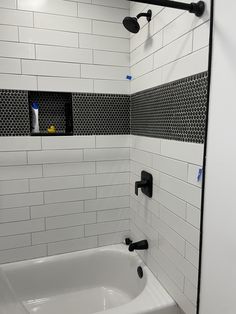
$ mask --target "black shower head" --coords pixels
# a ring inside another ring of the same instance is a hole
[[[126,29],[130,32],[135,34],[139,32],[140,28],[140,26],[138,22],[138,19],[135,17],[125,17],[123,21],[123,24]]]
[[[140,28],[140,26],[138,22],[138,19],[141,17],[146,17],[148,22],[150,22],[152,17],[152,11],[150,10],[149,9],[147,13],[141,13],[136,16],[138,17],[125,17],[123,21],[123,24],[126,29],[130,32],[135,34],[139,32]]]

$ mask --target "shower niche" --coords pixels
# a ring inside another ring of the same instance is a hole
[[[32,136],[52,136],[73,135],[73,116],[72,101],[72,97],[71,93],[53,92],[44,92],[30,91],[28,94],[29,111],[30,121],[30,132]],[[36,102],[39,106],[39,110],[38,114],[39,118],[39,132],[33,132],[32,125],[32,104]]]

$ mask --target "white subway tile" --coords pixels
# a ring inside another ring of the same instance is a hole
[[[199,251],[189,243],[187,241],[186,244],[186,251],[185,258],[189,261],[197,268],[199,267]]]
[[[81,77],[83,78],[87,78],[100,79],[123,80],[125,79],[128,72],[129,72],[129,68],[123,67],[119,67],[115,66],[115,67],[110,66],[92,65],[81,65]]]
[[[80,76],[80,65],[78,64],[56,62],[38,61],[34,60],[22,60],[22,72],[23,74],[34,75],[53,76],[62,77],[72,77],[79,78]]]
[[[142,28],[141,28],[139,32],[130,38],[130,50],[131,52],[144,43],[149,40],[154,35],[153,28],[153,23],[148,23]]]
[[[86,4],[80,3],[79,6],[79,12],[78,16],[84,18],[89,18],[95,20],[99,20],[115,22],[119,23],[123,20],[124,16],[128,15],[128,10],[121,9],[117,8],[111,8],[104,6],[99,6],[90,4]]]
[[[196,305],[197,303],[197,296],[198,292],[196,287],[192,285],[190,281],[186,279],[185,281],[184,292],[184,293],[193,304]]]
[[[84,208],[83,200],[78,202],[71,202],[61,203],[42,205],[36,206],[32,206],[31,209],[31,217],[34,218],[50,217],[57,216],[67,215],[71,214],[75,214],[83,212]]]
[[[96,136],[96,148],[111,148],[122,147],[120,148],[130,147],[130,135],[98,135],[100,136]]]
[[[201,164],[203,160],[203,151],[204,145],[202,144],[190,143],[174,141],[166,140],[161,140],[161,154],[165,156],[183,161],[195,164]]]
[[[79,43],[81,48],[87,48],[101,50],[105,50],[117,52],[121,52],[128,53],[129,51],[129,40],[125,38],[116,38],[105,36],[92,35],[88,34],[84,34],[80,33],[79,36]]]
[[[97,198],[96,197],[96,189],[94,188],[82,188],[80,189],[63,190],[57,191],[44,192],[45,203],[56,203],[74,201],[93,199]]]
[[[162,29],[174,20],[183,13],[181,10],[177,10],[173,8],[165,8],[156,16],[154,17],[153,21],[154,27],[154,31],[155,33],[161,30]]]
[[[43,171],[44,177],[50,177],[69,176],[87,174],[91,174],[95,173],[95,163],[89,162],[85,162],[81,163],[75,163],[55,164],[49,164],[43,165]]]
[[[22,26],[33,27],[33,13],[31,12],[26,12],[18,10],[12,10],[4,9],[0,9],[0,18],[1,24],[14,25],[18,26]]]
[[[43,193],[27,193],[25,194],[20,194],[8,195],[0,196],[0,209],[3,209],[21,207],[27,206],[38,205],[43,204]]]
[[[188,169],[188,182],[199,187],[203,186],[202,185],[202,179],[203,175],[201,174],[203,170],[202,166],[198,166],[189,164]]]
[[[94,64],[109,65],[120,66],[124,67],[129,67],[129,55],[128,53],[124,53],[105,51],[95,50],[94,53]],[[127,69],[128,68],[124,69],[126,70],[127,74],[129,73]]]
[[[84,227],[78,226],[80,227],[74,227],[62,229],[52,230],[40,232],[33,233],[32,236],[32,243],[33,245],[46,243],[63,241],[64,240],[76,239],[80,238],[84,236]]]
[[[160,187],[165,190],[185,201],[199,208],[201,205],[201,189],[195,186],[189,184],[185,182],[161,173],[160,176]]]
[[[188,222],[194,226],[199,229],[200,227],[201,216],[201,212],[200,209],[193,206],[189,204],[187,204],[187,218],[186,218]]]
[[[0,58],[0,73],[19,74],[21,73],[21,66],[20,59],[4,58]]]
[[[149,137],[139,136],[133,136],[131,137],[132,143],[131,142],[132,148],[133,148],[157,154],[160,154],[161,148],[161,140],[158,138]]]
[[[0,195],[8,194],[12,194],[29,192],[29,189],[28,180],[13,180],[9,181],[0,181]]]
[[[93,29],[93,34],[98,35],[109,36],[114,37],[129,38],[129,34],[125,29],[121,23],[108,22],[102,21],[94,20],[92,21]]]
[[[152,54],[158,50],[162,47],[162,34],[161,32],[154,35],[154,36],[150,38],[140,46],[131,52],[131,66],[132,66],[140,61],[145,58]]]
[[[174,214],[170,211],[163,207],[161,207],[160,214],[160,218],[169,226],[195,247],[199,247],[199,230],[195,228],[191,225],[185,221]]]
[[[25,58],[35,59],[35,54],[34,45],[25,43],[7,42],[2,42],[4,41],[0,42],[0,56],[5,57]]]
[[[99,173],[110,173],[125,172],[129,172],[130,170],[130,161],[128,160],[123,160],[121,161],[106,161],[96,162],[96,172]]]
[[[163,67],[162,70],[162,83],[164,84],[169,82],[187,77],[198,73],[203,72],[208,70],[208,47],[197,51],[178,60]]]
[[[18,28],[16,26],[4,25],[0,25],[0,40],[11,41],[18,41]]]
[[[66,189],[70,189],[83,187],[84,179],[83,181],[83,176],[64,176],[62,177],[48,178],[32,179],[29,180],[30,188],[30,192],[43,191],[57,190]]]
[[[27,157],[26,152],[0,152],[0,166],[6,166],[19,165],[23,165],[27,164]]]
[[[36,45],[36,59],[40,60],[55,61],[63,62],[82,63],[92,63],[92,51],[87,49],[84,49],[65,47],[47,46],[41,45]]]
[[[47,254],[47,249],[46,245],[39,245],[37,246],[33,246],[21,248],[12,249],[10,250],[6,250],[2,252],[0,252],[0,263],[7,263],[20,261],[28,259],[32,259],[46,256]]]
[[[20,208],[8,209],[3,210],[5,209],[0,210],[0,223],[5,223],[9,222],[26,220],[30,219],[29,208],[30,207],[24,207]]]
[[[97,222],[102,222],[113,221],[129,219],[130,217],[130,209],[128,208],[124,208],[120,209],[116,209],[112,210],[101,211],[97,213]]]
[[[93,5],[94,4],[108,6],[120,8],[129,9],[129,2],[128,2],[124,0],[118,0],[120,1],[114,0],[92,0]]]
[[[116,197],[100,199],[90,200],[85,201],[85,210],[86,212],[91,211],[96,211],[112,209],[125,208],[129,207],[130,201],[128,196],[123,196],[119,197]]]
[[[31,164],[48,164],[63,163],[78,162],[83,161],[83,152],[82,150],[78,150],[74,149],[76,150],[58,150],[44,151],[40,151],[28,152],[28,163]],[[1,163],[1,153],[0,155],[0,165]]]
[[[57,91],[66,92],[92,92],[93,90],[93,81],[89,79],[66,78],[53,77],[38,77],[38,89],[42,91],[54,91],[59,92]]]
[[[174,61],[179,59],[188,54],[192,52],[192,41],[193,43],[192,33],[188,33],[166,46],[161,49],[154,54],[154,67],[157,68]]]
[[[0,170],[0,180],[12,180],[29,178],[33,178],[42,177],[42,166],[32,166],[26,165],[28,166],[15,166],[1,167]]]
[[[64,228],[73,226],[77,226],[82,225],[94,223],[96,222],[96,213],[94,212],[90,213],[83,213],[67,215],[62,216],[52,217],[46,218],[46,229],[53,229]]]
[[[130,93],[130,83],[127,81],[106,80],[105,80],[94,80],[94,92],[97,93],[103,93],[108,94],[106,93],[115,94],[125,94],[129,95]]]
[[[107,222],[94,224],[88,225],[85,226],[85,236],[90,236],[103,234],[115,232],[124,231],[128,231],[129,229],[129,220],[120,220],[122,221]]]
[[[164,45],[168,44],[169,43],[179,37],[195,28],[204,22],[204,20],[207,20],[208,18],[206,15],[201,18],[197,17],[193,14],[188,14],[187,12],[181,15],[171,23],[166,26],[163,31]]]
[[[39,150],[41,149],[41,138],[37,137],[27,137],[29,136],[21,137],[16,137],[12,136],[14,137],[0,137],[0,151],[13,151],[15,155],[16,150],[17,151]],[[19,156],[19,154],[16,155]],[[7,154],[5,157],[6,158]]]
[[[142,60],[131,67],[131,74],[133,79],[135,79],[147,73],[152,71],[154,67],[153,56],[153,55],[150,56]]]
[[[154,248],[158,245],[158,238],[159,236],[157,232],[152,227],[152,226],[141,217],[139,215],[135,215],[135,217],[134,221],[136,225],[144,234],[147,239],[149,243],[149,248],[151,252],[152,252]]]
[[[76,149],[87,148],[91,148],[95,147],[95,136],[66,136],[64,137],[56,137],[58,138],[52,137],[46,137],[42,138],[42,146],[43,150],[53,150],[64,149],[62,150],[69,149]]]
[[[98,238],[99,246],[105,246],[120,243],[122,243],[129,234],[129,231],[124,231],[122,232],[114,233],[102,235],[99,235]]]
[[[178,216],[184,219],[186,218],[186,202],[178,198],[164,190],[160,189],[159,188],[157,198],[160,203],[165,207],[171,211]]]
[[[159,266],[158,271],[158,278],[160,281],[165,287],[174,299],[178,304],[181,309],[180,308],[180,312],[185,313],[191,314],[195,314],[196,312],[196,308],[188,299],[183,293],[183,291],[181,291],[169,277],[167,273]]]
[[[89,161],[116,160],[125,160],[129,159],[130,155],[129,148],[112,148],[110,149],[85,149],[84,152],[84,159],[85,161]]]
[[[25,234],[21,235],[13,236],[1,237],[0,240],[0,250],[4,250],[21,247],[28,246],[32,245],[31,244],[31,238],[30,234]]]
[[[44,219],[35,219],[31,220],[15,222],[12,222],[1,224],[0,232],[0,236],[4,236],[21,234],[25,234],[30,232],[43,231],[45,228]]]
[[[19,30],[19,38],[20,42],[34,43],[37,44],[54,45],[59,46],[74,47],[78,47],[78,34],[74,33],[64,32],[60,31],[48,30],[24,27],[20,27]]]
[[[131,149],[131,154],[130,156],[131,160],[142,164],[149,167],[153,167],[152,166],[153,161],[152,154],[146,151],[139,150],[135,149]]]
[[[158,86],[159,85],[161,85],[162,81],[162,69],[159,69],[152,71],[132,81],[131,82],[131,94],[133,94],[143,90]],[[149,135],[152,136],[152,134]]]
[[[193,50],[197,50],[207,46],[209,45],[210,26],[210,22],[207,22],[202,25],[195,29],[194,28],[193,35]]]
[[[123,185],[107,186],[97,187],[97,198],[104,198],[108,197],[108,198],[112,197],[123,196],[129,196],[130,194],[130,188],[129,184],[121,184]]]
[[[179,253],[184,256],[185,250],[185,240],[172,229],[160,219],[153,215],[152,220],[152,225],[153,229],[158,231],[158,233],[164,237]]]
[[[37,90],[37,82],[36,77],[31,76],[7,74],[0,74],[0,88],[2,89],[6,89],[25,90]],[[1,152],[1,147],[0,150]]]
[[[43,12],[55,14],[67,15],[72,16],[76,16],[77,14],[77,7],[76,3],[60,0],[50,0],[40,1],[22,0],[18,0],[18,9],[21,10],[26,10],[30,11]]]
[[[97,247],[97,237],[87,237],[89,238],[76,239],[64,241],[53,243],[49,243],[48,246],[48,254],[51,255],[66,253],[76,251],[94,248],[95,247]]]
[[[113,173],[111,174],[103,174],[89,175],[85,175],[84,178],[84,185],[85,187],[96,186],[107,186],[119,184],[128,184],[130,178],[129,173]]]
[[[87,19],[82,19],[77,17],[63,16],[39,13],[34,13],[34,25],[36,28],[47,29],[61,30],[63,31],[74,32],[91,33],[92,24],[91,20]]]
[[[161,250],[156,249],[152,251],[152,255],[157,262],[165,271],[169,276],[182,291],[184,288],[184,276],[176,267],[174,263],[173,264],[171,260],[169,260],[165,254],[163,254]]]
[[[161,251],[169,257],[176,266],[191,282],[195,287],[197,286],[198,278],[198,272],[196,268],[181,255],[177,252],[175,248],[170,245],[165,239],[161,237],[159,240],[159,243]]]
[[[15,9],[16,9],[16,0],[0,0],[0,7],[4,8]]]
[[[188,167],[187,163],[182,162],[171,158],[167,158],[159,155],[154,155],[153,158],[153,168],[158,170],[162,172],[178,178],[182,180],[187,181],[188,171]]]

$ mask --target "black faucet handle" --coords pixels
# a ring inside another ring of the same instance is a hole
[[[135,182],[135,193],[138,197],[138,189],[141,188],[142,192],[147,196],[151,198],[152,196],[153,184],[153,180],[152,175],[146,172],[147,171],[142,171],[141,174],[141,181],[139,181]]]

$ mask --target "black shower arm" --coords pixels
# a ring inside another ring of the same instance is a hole
[[[144,3],[148,4],[161,6],[183,10],[190,11],[188,12],[193,13],[196,15],[200,17],[204,13],[205,7],[205,3],[202,1],[200,1],[196,3],[191,3],[189,4],[175,1],[165,0],[130,0],[128,1],[135,2]]]

